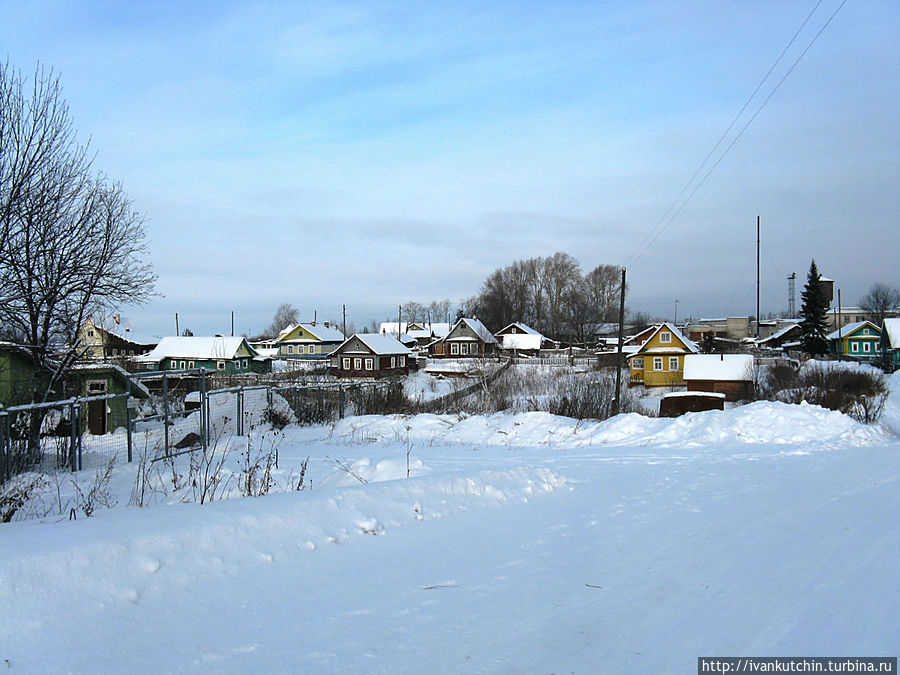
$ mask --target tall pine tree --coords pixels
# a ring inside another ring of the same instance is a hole
[[[803,351],[814,356],[825,354],[829,346],[826,339],[827,329],[826,321],[829,302],[825,295],[821,280],[815,261],[812,260],[805,287],[801,295],[802,303],[801,312],[802,320],[800,324],[801,336],[800,340]]]

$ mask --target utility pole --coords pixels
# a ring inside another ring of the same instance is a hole
[[[619,414],[620,408],[621,376],[622,376],[623,358],[624,323],[626,272],[626,268],[622,267],[620,294],[619,324],[618,335],[618,347],[616,377],[616,389],[614,405],[614,414]]]
[[[180,334],[179,329],[179,325],[178,314],[176,311],[175,315],[176,335],[177,336],[181,335]]]
[[[342,331],[344,335],[344,336],[346,340],[347,335],[346,334],[346,304],[342,305],[342,314],[343,318],[342,325]]]
[[[402,305],[398,305],[398,325],[397,334],[398,340],[400,339],[401,331]]]
[[[232,311],[231,314],[231,335],[233,338],[234,334],[234,311]]]
[[[756,260],[757,266],[756,311],[756,338],[759,339],[760,335],[760,217],[758,214],[757,223],[757,253]]]

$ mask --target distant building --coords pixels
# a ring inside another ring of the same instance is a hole
[[[339,346],[330,356],[330,369],[332,374],[339,377],[366,378],[378,378],[408,374],[412,352],[393,336],[376,334],[355,334]]]
[[[475,318],[461,318],[454,325],[445,337],[437,340],[430,347],[431,355],[436,358],[469,358],[491,356],[496,355],[498,350],[498,341],[482,322]]]
[[[291,325],[285,328],[276,339],[275,344],[279,358],[316,360],[325,359],[343,342],[345,338],[342,332],[328,322],[315,322]]]
[[[84,322],[78,333],[79,344],[84,350],[84,358],[90,360],[100,360],[104,361],[115,358],[129,358],[149,353],[159,342],[156,338],[138,335],[132,328],[121,323],[117,317],[113,317],[109,322],[109,326],[105,327],[98,322],[90,318]]]
[[[694,343],[683,335],[677,327],[669,323],[663,323],[655,328],[643,344],[634,352],[628,356],[630,380],[632,385],[641,384],[648,387],[659,386],[674,386],[683,385],[684,360],[686,355],[698,353],[698,349]]]
[[[150,353],[136,359],[147,370],[179,370],[204,368],[211,371],[227,374],[261,373],[270,371],[271,363],[268,358],[260,357],[244,337],[202,336],[164,337]]]

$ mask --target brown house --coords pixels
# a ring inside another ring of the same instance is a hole
[[[356,378],[378,378],[408,374],[412,352],[392,335],[356,334],[343,342],[330,356],[330,371],[334,376]]]
[[[684,381],[689,392],[706,392],[724,394],[727,400],[736,401],[749,398],[754,378],[754,357],[749,354],[690,354],[684,358]]]
[[[471,318],[460,318],[446,336],[436,341],[430,345],[431,355],[436,358],[468,358],[490,356],[496,355],[498,350],[498,342],[494,335],[477,319]]]

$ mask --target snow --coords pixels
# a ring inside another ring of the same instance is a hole
[[[246,341],[241,337],[205,336],[163,337],[157,346],[147,354],[137,358],[139,361],[154,362],[171,357],[198,359],[231,359]]]
[[[359,333],[355,334],[334,351],[339,353],[342,347],[351,343],[354,338],[357,339],[365,345],[372,354],[379,355],[409,355],[413,353],[395,337],[391,335]],[[350,354],[353,353],[361,353],[352,351],[348,349],[340,353]]]
[[[0,525],[0,660],[10,672],[618,672],[693,672],[699,655],[897,655],[900,618],[898,573],[900,380],[893,375],[883,423],[869,426],[816,406],[765,402],[663,420],[631,414],[591,423],[542,413],[352,417],[329,426],[286,427],[283,437],[261,425],[251,438],[229,438],[236,450],[279,440],[278,490],[264,497],[182,504],[188,492],[171,493],[144,509],[126,506],[137,466],[118,465],[110,485],[119,505],[70,522],[65,515]],[[290,489],[307,457],[306,490]],[[238,471],[239,454],[235,451],[225,470]],[[90,482],[86,471],[73,479]]]

